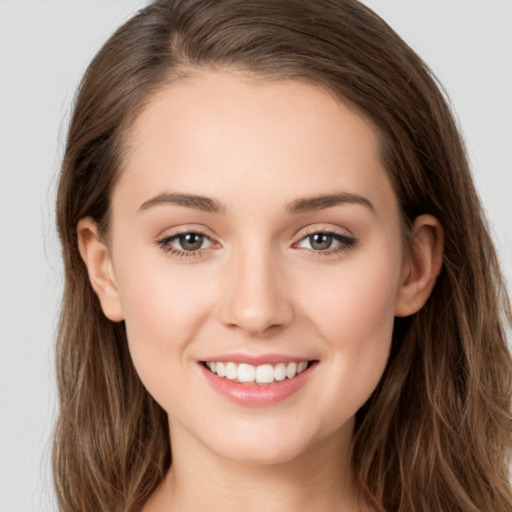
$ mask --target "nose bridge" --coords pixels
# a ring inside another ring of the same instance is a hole
[[[271,328],[283,327],[289,324],[293,318],[293,307],[286,293],[283,273],[280,271],[279,258],[270,248],[263,249],[259,243],[259,247],[249,246],[239,249],[233,254],[227,271],[229,275],[229,286],[221,308],[221,316],[223,323],[232,327],[237,327],[254,336],[261,335]]]

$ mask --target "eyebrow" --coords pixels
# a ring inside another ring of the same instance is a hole
[[[286,212],[293,214],[316,211],[342,204],[360,204],[375,212],[373,204],[366,198],[357,194],[344,192],[339,193],[300,198],[287,205]],[[159,205],[172,204],[212,213],[224,212],[226,208],[214,199],[204,196],[192,194],[172,193],[164,193],[156,196],[146,201],[139,207],[138,212],[144,211],[154,206]]]
[[[344,192],[332,194],[301,198],[294,201],[287,206],[287,212],[294,214],[319,210],[343,204],[360,204],[375,212],[375,208],[371,202],[366,198],[357,194]]]
[[[146,210],[156,205],[169,204],[173,204],[207,212],[219,213],[226,209],[213,199],[203,196],[190,194],[172,193],[165,193],[156,196],[146,201],[139,207],[138,212]]]

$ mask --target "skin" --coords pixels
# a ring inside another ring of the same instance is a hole
[[[443,235],[438,220],[426,214],[416,218],[408,249],[404,251],[397,199],[378,156],[379,141],[370,123],[319,87],[295,81],[264,83],[236,73],[205,71],[166,88],[153,97],[133,126],[122,171],[112,196],[112,222],[107,241],[100,237],[93,219],[82,219],[78,226],[80,250],[107,318],[125,321],[131,356],[144,385],[168,414],[173,458],[172,470],[148,502],[143,511],[208,509],[285,511],[294,510],[350,511],[371,510],[358,500],[350,468],[350,450],[355,414],[376,388],[388,361],[394,316],[412,315],[426,303],[441,266]],[[199,362],[227,353],[288,355],[319,361],[303,388],[277,404],[253,408],[234,403],[210,388]],[[308,211],[290,211],[298,199],[346,193],[365,200],[338,203]],[[219,212],[161,200],[168,194],[200,195],[220,203]],[[184,250],[175,234],[191,231],[205,235],[203,246],[189,258],[168,251]],[[354,240],[349,245],[333,239],[331,248],[320,251],[309,236],[323,231]]]

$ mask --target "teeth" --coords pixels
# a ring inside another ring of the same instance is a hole
[[[287,378],[290,379],[301,373],[308,367],[308,361],[300,361],[302,362],[279,363],[275,365],[267,364],[256,366],[244,363],[238,364],[231,362],[207,362],[206,365],[211,371],[221,377],[244,383],[269,384],[275,381],[282,381]]]
[[[289,363],[288,363],[286,370],[286,373],[287,377],[291,379],[292,378],[296,375],[297,371],[297,363],[293,362]]]
[[[226,365],[226,378],[230,380],[236,380],[238,376],[238,370],[237,365],[233,362],[228,362]]]
[[[274,368],[274,376],[275,380],[280,381],[284,380],[286,377],[286,369],[287,365],[283,363],[278,363]]]
[[[307,366],[307,362],[303,361],[297,364],[297,372],[298,374],[305,370]]]
[[[247,364],[240,364],[238,367],[238,371],[237,375],[240,382],[245,382],[250,383],[255,382],[256,376],[256,370],[254,366]]]
[[[274,381],[274,369],[272,365],[268,364],[257,366],[256,371],[256,382],[264,384],[270,383]]]
[[[217,375],[221,377],[225,377],[226,375],[225,364],[221,362],[216,362],[218,363],[212,363],[215,365],[216,369],[211,369],[213,373],[214,372],[218,374]]]

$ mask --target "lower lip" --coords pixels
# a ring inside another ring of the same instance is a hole
[[[256,384],[245,384],[223,378],[216,375],[200,364],[203,373],[207,381],[215,391],[238,404],[246,406],[263,406],[276,404],[284,400],[302,388],[308,380],[317,364],[315,361],[305,370],[291,379],[286,378],[284,381],[274,381],[273,383],[260,385]]]

